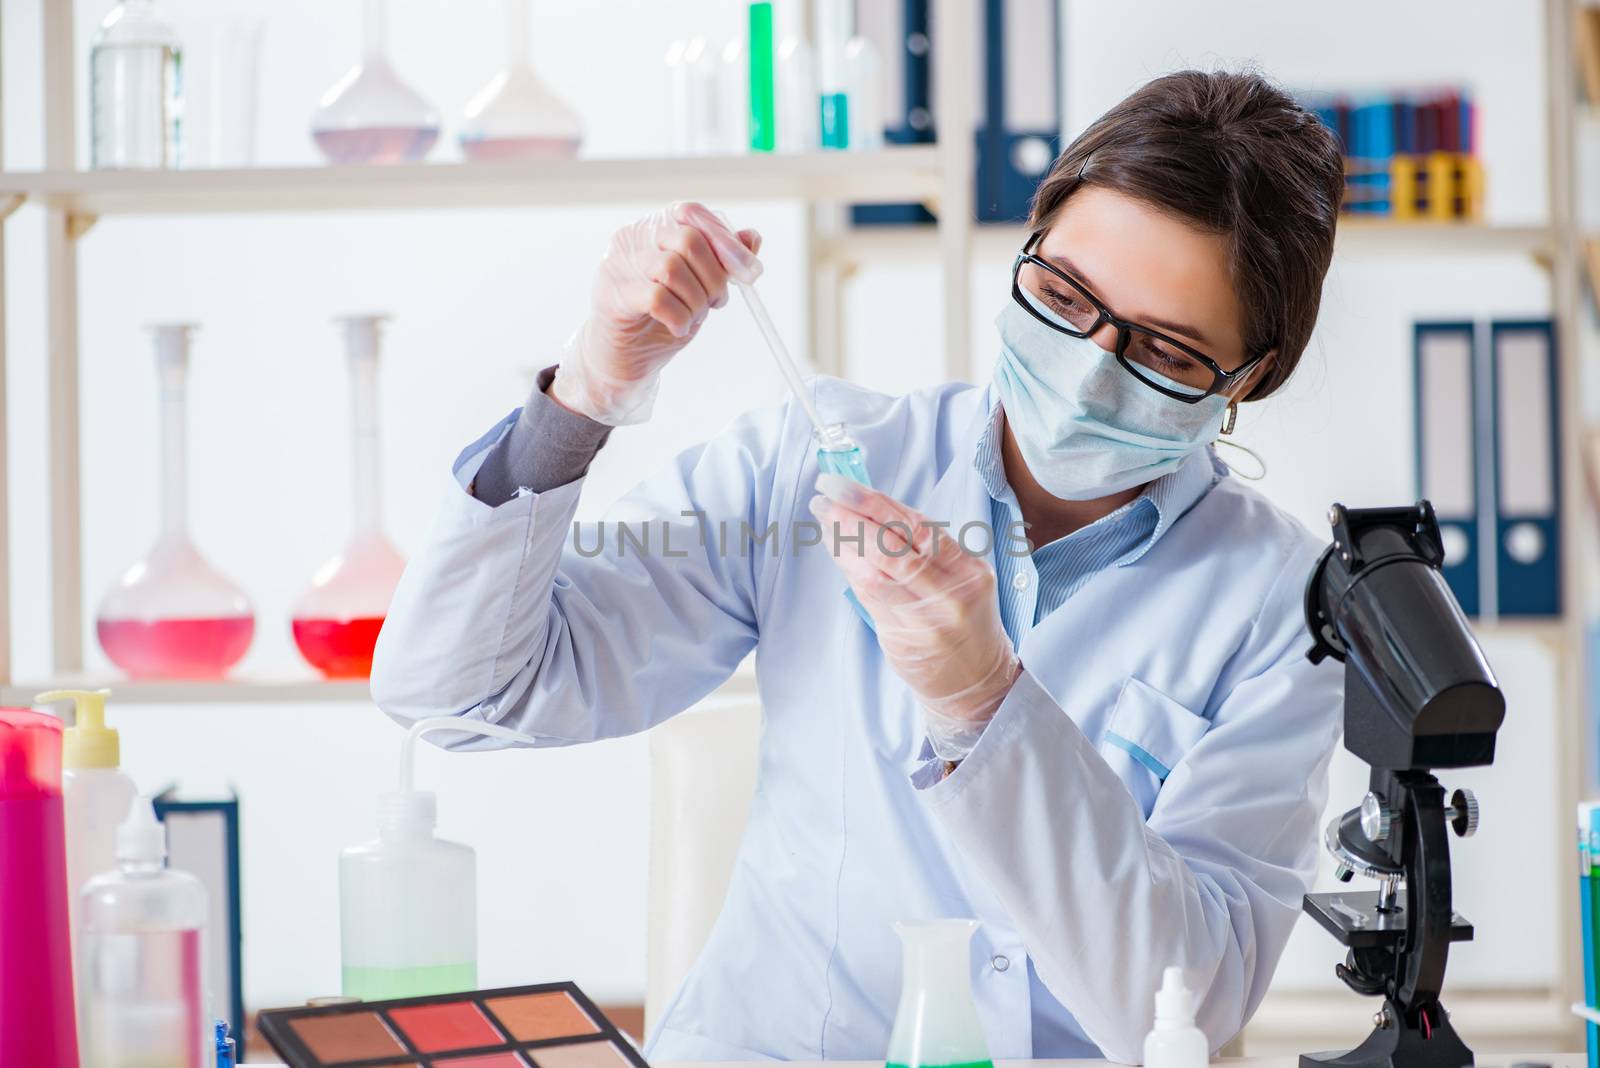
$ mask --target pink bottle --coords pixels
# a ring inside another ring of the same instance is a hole
[[[0,1034],[3,1038],[0,1065],[34,1068],[78,1068],[75,1026],[66,873],[62,772],[62,724],[52,716],[27,710],[0,708]]]

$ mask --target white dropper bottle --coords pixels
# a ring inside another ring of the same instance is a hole
[[[206,985],[204,945],[208,909],[206,888],[194,875],[166,867],[166,828],[156,817],[150,797],[136,797],[115,836],[118,870],[92,877],[81,893],[78,992],[82,1064],[100,1066],[148,1064],[211,1065],[215,1046]]]
[[[1209,1060],[1209,1041],[1195,1023],[1195,997],[1184,985],[1182,968],[1169,967],[1164,970],[1162,987],[1155,995],[1155,1025],[1145,1038],[1143,1063],[1146,1068],[1203,1068]]]

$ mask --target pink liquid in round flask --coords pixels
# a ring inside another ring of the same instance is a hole
[[[292,609],[292,633],[302,657],[326,679],[362,679],[370,676],[374,648],[395,588],[404,569],[404,560],[381,531],[377,374],[380,332],[386,316],[368,315],[338,319],[343,333],[350,379],[351,416],[352,532],[343,548],[317,568],[308,587]]]
[[[254,612],[243,590],[212,566],[193,544],[187,529],[186,384],[190,324],[165,324],[154,327],[161,402],[162,497],[161,532],[148,554],[126,569],[101,600],[97,616],[97,637],[110,661],[132,678],[146,679],[208,680],[221,678],[246,654],[254,633]]]

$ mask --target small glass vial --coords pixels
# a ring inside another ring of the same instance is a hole
[[[870,487],[871,483],[865,465],[864,450],[847,433],[843,423],[827,424],[814,431],[813,438],[818,442],[817,459],[820,471],[845,476],[862,485]]]

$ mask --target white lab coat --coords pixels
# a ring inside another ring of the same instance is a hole
[[[1164,966],[1181,965],[1214,1050],[1239,1031],[1264,994],[1314,871],[1327,765],[1339,732],[1342,680],[1338,666],[1309,664],[1301,595],[1319,546],[1317,538],[1236,479],[1224,477],[1134,562],[1100,571],[1021,640],[1023,673],[970,757],[942,782],[930,763],[918,709],[851,605],[825,545],[796,549],[817,471],[805,416],[790,406],[747,414],[710,442],[688,450],[614,506],[607,520],[650,521],[648,556],[607,529],[600,555],[592,523],[573,544],[579,482],[489,508],[463,489],[506,420],[461,454],[433,534],[405,571],[377,648],[371,691],[383,711],[400,721],[445,714],[505,723],[555,746],[643,731],[708,695],[753,649],[764,716],[758,787],[728,896],[706,949],[652,1037],[648,1053],[659,1059],[882,1058],[898,994],[899,949],[889,921],[930,916],[977,916],[973,986],[994,1058],[1097,1055],[1137,1063]],[[972,464],[990,402],[987,390],[953,385],[895,398],[820,379],[816,403],[863,443],[874,485],[935,519],[988,522],[990,501]],[[739,525],[761,533],[777,523],[777,540],[739,553]],[[493,743],[447,735],[443,744],[468,749]],[[1033,1040],[1042,1013],[1058,1038]]]

